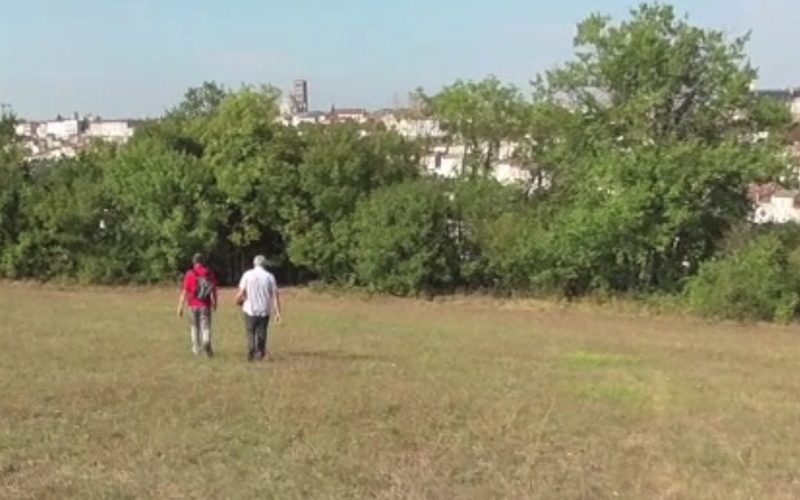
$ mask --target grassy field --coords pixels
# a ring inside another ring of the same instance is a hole
[[[799,498],[800,492],[800,337],[796,328],[707,324],[696,320],[615,314],[592,309],[467,299],[430,302],[381,298],[331,297],[298,290],[287,294],[286,324],[271,330],[272,363],[246,364],[244,334],[229,291],[225,293],[226,308],[214,319],[216,359],[195,359],[190,353],[186,324],[174,317],[175,295],[172,290],[65,289],[0,283],[0,498],[343,498],[476,499],[497,498]]]

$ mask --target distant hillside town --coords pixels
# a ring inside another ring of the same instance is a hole
[[[411,140],[425,139],[429,149],[422,159],[422,167],[431,174],[446,178],[455,178],[463,173],[469,147],[452,140],[435,119],[427,117],[419,110],[397,108],[372,111],[362,108],[332,106],[326,111],[310,109],[309,86],[306,80],[296,79],[280,105],[280,120],[285,126],[322,125],[350,122],[363,125],[378,124]],[[81,116],[77,113],[67,118],[60,116],[53,120],[20,122],[16,126],[16,134],[22,141],[31,160],[49,160],[73,157],[95,140],[124,145],[132,136],[143,120],[125,119],[108,120],[92,116]],[[800,189],[785,190],[775,184],[752,186],[750,196],[755,206],[754,221],[758,223],[800,222]],[[511,142],[502,142],[491,170],[495,179],[505,184],[518,183],[527,185],[533,189],[544,187],[532,185],[531,165],[526,165],[516,153],[519,145]],[[774,99],[784,103],[790,111],[795,124],[791,139],[790,156],[796,160],[800,159],[800,88],[780,90],[754,90],[757,95]]]
[[[98,117],[83,117],[76,114],[69,118],[65,118],[60,116],[53,120],[43,121],[24,121],[17,124],[15,128],[16,135],[21,139],[31,160],[46,160],[73,157],[94,140],[100,140],[113,143],[122,144],[128,141],[133,135],[140,120],[104,120]]]
[[[280,107],[280,120],[285,126],[320,125],[350,122],[361,124],[381,124],[388,130],[393,130],[407,139],[430,139],[430,152],[423,159],[423,167],[433,174],[445,177],[455,177],[461,174],[467,152],[466,145],[449,143],[438,121],[423,116],[418,112],[406,109],[384,109],[372,112],[362,108],[341,108],[333,106],[327,111],[313,111],[309,105],[309,88],[307,80],[296,80]],[[141,120],[106,120],[96,117],[83,117],[76,113],[70,118],[59,117],[53,120],[20,122],[16,127],[16,133],[20,137],[32,160],[48,160],[74,156],[94,140],[99,140],[123,145],[132,137]],[[500,149],[500,154],[494,166],[495,177],[502,182],[527,182],[531,176],[525,166],[514,160],[515,144],[503,143]]]

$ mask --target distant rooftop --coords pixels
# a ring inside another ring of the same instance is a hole
[[[366,109],[362,108],[333,108],[330,114],[341,115],[363,115],[367,114]]]

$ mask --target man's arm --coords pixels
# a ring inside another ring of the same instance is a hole
[[[237,305],[241,305],[246,299],[246,293],[245,289],[241,288],[240,288],[237,293],[235,299]]]
[[[180,317],[184,316],[183,315],[185,302],[186,302],[186,292],[184,288],[182,287],[179,297],[179,301],[178,305],[177,314]]]
[[[218,306],[218,288],[219,284],[215,274],[212,274],[212,283],[213,285],[211,297],[211,306],[214,311],[216,311]]]
[[[179,300],[177,314],[179,317],[183,316],[185,306],[187,302],[187,292],[190,276],[188,272],[181,282],[181,291],[179,295]]]
[[[275,318],[276,322],[280,323],[282,319],[282,302],[279,290],[277,286],[277,282],[272,278],[271,283],[273,290],[273,307],[275,311]]]
[[[275,315],[275,319],[279,324],[282,320],[282,303],[280,293],[276,287],[273,300],[274,301]]]
[[[239,288],[235,300],[236,304],[239,305],[243,304],[246,299],[246,274],[240,279]]]

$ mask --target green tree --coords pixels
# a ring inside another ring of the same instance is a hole
[[[419,173],[419,160],[416,145],[391,132],[376,131],[367,135],[353,123],[321,127],[313,127],[306,130],[304,138],[307,145],[299,171],[299,193],[291,206],[287,234],[289,238],[289,254],[293,262],[307,268],[327,281],[350,281],[353,276],[353,267],[350,255],[352,240],[352,216],[358,203],[376,189],[417,177]]]
[[[17,122],[16,116],[10,111],[3,110],[0,114],[0,145],[6,146],[16,141],[15,126]]]
[[[188,89],[185,94],[182,102],[168,113],[167,117],[187,120],[208,117],[214,114],[225,99],[230,93],[230,91],[217,83],[206,81],[201,86]]]
[[[508,140],[519,140],[525,133],[529,110],[529,104],[516,87],[504,84],[493,76],[477,82],[459,80],[432,96],[424,98],[429,113],[440,120],[442,128],[455,140],[466,145],[465,165],[471,175],[488,173],[498,159],[502,142]]]
[[[579,25],[576,60],[547,74],[539,83],[535,109],[542,111],[537,122],[558,134],[537,150],[540,163],[551,166],[557,177],[544,201],[548,215],[545,253],[549,268],[539,277],[545,281],[560,281],[567,293],[582,293],[594,289],[628,290],[675,287],[704,260],[712,256],[726,230],[749,215],[748,184],[776,176],[786,172],[777,140],[756,141],[758,131],[773,131],[783,125],[785,116],[765,111],[765,105],[748,90],[755,75],[745,56],[745,37],[728,42],[721,32],[698,28],[677,17],[671,7],[655,4],[634,9],[629,20],[614,25],[609,18],[596,14]]]
[[[105,169],[106,185],[111,202],[104,216],[106,229],[118,243],[120,259],[127,262],[127,271],[133,281],[155,281],[173,278],[180,267],[192,253],[199,251],[211,252],[218,244],[223,212],[220,207],[220,198],[212,171],[196,157],[169,149],[164,143],[155,139],[137,141],[122,149],[109,162]]]
[[[104,216],[107,198],[103,183],[103,170],[89,155],[73,159],[66,159],[32,165],[30,180],[22,191],[20,202],[26,216],[19,229],[17,239],[8,246],[4,266],[8,275],[15,277],[32,277],[43,279],[58,277],[79,278],[89,281],[107,281],[122,277],[108,268],[102,269],[96,264],[101,260],[106,261],[111,249],[104,230]]]
[[[704,263],[697,275],[691,279],[687,287],[687,297],[690,308],[701,314],[718,318],[749,319],[788,322],[795,318],[800,307],[800,252],[798,248],[800,235],[794,227],[789,231],[781,231],[770,228],[760,234],[749,234],[745,241],[723,253],[719,259]]]
[[[25,219],[25,213],[22,203],[23,194],[30,181],[29,171],[23,160],[22,152],[17,145],[15,140],[14,127],[16,120],[14,116],[4,112],[0,117],[0,275],[13,276],[13,265],[9,263],[11,247],[16,244]]]
[[[579,24],[575,44],[578,52],[576,60],[552,71],[540,82],[539,91],[550,97],[562,100],[581,113],[587,121],[601,124],[587,140],[596,141],[600,139],[613,141],[622,146],[637,146],[644,143],[692,139],[714,144],[732,138],[740,141],[745,133],[759,131],[763,124],[755,122],[754,108],[760,100],[749,90],[757,72],[749,65],[746,50],[747,36],[728,41],[721,31],[700,28],[677,16],[673,7],[657,4],[643,4],[632,11],[629,20],[614,25],[610,17],[596,14]]]
[[[294,131],[278,124],[277,90],[271,87],[246,87],[228,95],[205,125],[201,139],[205,153],[204,160],[211,168],[224,199],[225,215],[229,243],[238,251],[256,251],[280,260],[284,257],[283,227],[286,223],[284,216],[285,207],[296,193],[297,169],[302,153],[302,142]]]
[[[491,178],[461,179],[452,185],[453,214],[452,235],[459,247],[461,285],[472,287],[491,287],[501,285],[503,271],[493,265],[490,248],[499,243],[495,239],[498,235],[496,230],[502,219],[511,214],[526,212],[525,193],[521,186],[512,185],[506,186]]]
[[[355,218],[353,254],[358,277],[361,283],[377,290],[402,295],[426,291],[431,292],[454,286],[457,282],[459,263],[456,243],[452,237],[452,206],[448,192],[443,184],[429,179],[422,179],[417,181],[398,184],[377,191],[369,198],[360,204]]]

